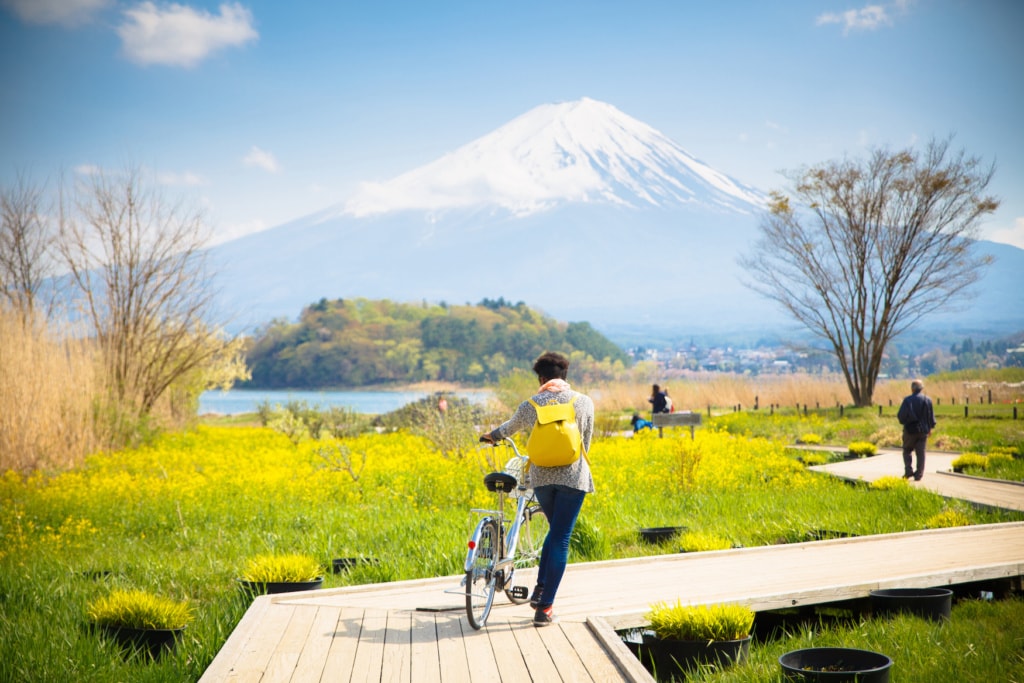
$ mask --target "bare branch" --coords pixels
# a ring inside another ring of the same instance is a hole
[[[760,227],[761,236],[753,253],[740,258],[753,281],[746,285],[774,301],[808,329],[831,344],[845,376],[855,405],[870,405],[887,344],[924,317],[970,295],[969,287],[978,281],[988,261],[970,251],[982,218],[996,209],[1000,202],[984,193],[994,174],[994,167],[983,167],[979,159],[950,151],[951,140],[931,141],[921,154],[911,149],[898,151],[876,150],[865,160],[832,161],[786,174],[792,185],[792,197],[777,191]]]

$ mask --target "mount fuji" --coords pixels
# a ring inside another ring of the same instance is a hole
[[[561,320],[585,320],[602,330],[652,328],[681,334],[757,332],[790,325],[783,315],[742,285],[737,257],[754,240],[767,195],[699,161],[662,133],[605,103],[587,99],[538,106],[490,133],[430,163],[383,182],[365,183],[345,202],[282,225],[211,248],[221,305],[237,326],[247,330],[276,318],[295,318],[302,308],[323,298],[365,298],[474,304],[484,298],[522,301]],[[1010,247],[1012,263],[1024,270],[1024,251]],[[1024,299],[1012,324],[1024,329]]]

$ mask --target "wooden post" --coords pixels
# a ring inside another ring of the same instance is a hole
[[[988,393],[988,402],[991,406],[992,402],[992,392],[990,388],[987,393]]]
[[[759,410],[759,396],[756,395],[755,398],[754,409],[755,411]]]
[[[1017,420],[1018,418],[1018,410],[1017,406],[1013,406],[1013,420]]]
[[[770,403],[770,415],[773,416],[774,414],[774,408],[775,406],[773,402],[771,405]],[[1014,410],[1016,411],[1016,407]]]
[[[882,405],[879,405],[878,408],[878,416],[881,417],[882,417],[882,413],[883,409]]]
[[[839,414],[840,418],[842,418],[844,414],[844,407],[845,406],[841,405],[839,407]]]
[[[970,406],[966,405],[964,407],[964,417],[967,418],[969,417],[969,407]]]

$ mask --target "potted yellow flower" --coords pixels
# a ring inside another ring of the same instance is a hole
[[[97,628],[113,637],[119,643],[146,653],[153,658],[172,649],[192,616],[192,611],[188,604],[152,594],[141,590],[116,590],[89,603],[87,613],[90,622]]]
[[[240,578],[241,585],[246,592],[256,595],[268,593],[277,593],[317,589],[323,584],[324,570],[317,560],[309,556],[298,554],[284,554],[280,555],[266,554],[252,558]]]
[[[755,613],[747,606],[735,604],[684,605],[678,599],[674,604],[665,602],[654,604],[646,616],[653,634],[647,632],[639,649],[641,660],[661,676],[681,675],[700,664],[716,664],[724,666],[746,660],[748,653]]]

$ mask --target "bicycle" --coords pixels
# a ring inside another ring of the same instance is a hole
[[[476,631],[483,628],[490,613],[495,594],[500,587],[513,604],[523,604],[529,600],[529,585],[536,582],[536,568],[547,529],[541,509],[525,480],[528,457],[521,455],[513,440],[506,438],[494,444],[494,448],[505,447],[513,452],[502,472],[491,472],[484,477],[484,483],[488,490],[496,494],[497,505],[494,510],[472,509],[472,513],[483,515],[469,538],[464,580],[467,618],[470,624]],[[506,505],[509,498],[516,499],[516,511],[510,521],[506,514]]]

